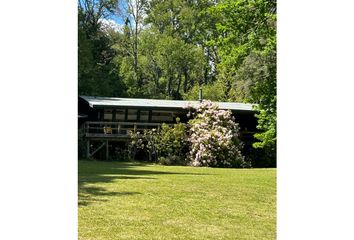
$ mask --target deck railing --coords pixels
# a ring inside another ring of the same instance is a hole
[[[103,136],[112,137],[116,135],[119,136],[127,136],[129,132],[129,131],[138,132],[138,131],[142,133],[144,130],[149,129],[153,129],[153,128],[157,129],[161,127],[162,123],[154,123],[132,122],[107,122],[89,121],[85,123],[85,133],[87,137],[92,136],[99,136],[99,135]],[[171,125],[173,124],[168,124]]]

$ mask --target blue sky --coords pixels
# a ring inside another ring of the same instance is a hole
[[[110,19],[114,20],[117,24],[122,25],[124,24],[124,20],[121,18],[117,16],[111,16]]]
[[[119,16],[113,15],[115,16],[111,16],[110,19],[114,20],[117,24],[121,25],[124,24],[125,19],[123,19]],[[119,1],[119,4],[118,5],[121,11],[124,9],[127,9],[127,2],[125,1]]]
[[[111,20],[112,20],[118,24],[119,25],[123,25],[125,20],[125,18],[124,20],[121,16],[113,15],[107,18]],[[127,0],[120,0],[118,4],[118,6],[120,9],[120,11],[124,11],[122,10],[127,9]],[[77,0],[81,2],[83,1],[81,0]],[[96,1],[98,0],[93,0]]]

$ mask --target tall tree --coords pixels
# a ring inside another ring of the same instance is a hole
[[[217,16],[220,20],[216,26],[219,36],[211,41],[212,44],[217,46],[220,58],[218,78],[225,83],[226,95],[229,100],[234,100],[258,103],[258,128],[263,131],[254,136],[261,141],[253,145],[256,147],[269,148],[275,155],[276,133],[276,0],[261,0],[249,1],[239,0],[229,1],[225,0],[219,2],[215,7],[210,8],[210,13]]]
[[[184,94],[196,84],[201,84],[208,81],[212,76],[212,72],[215,71],[214,54],[210,47],[206,45],[206,35],[208,31],[205,27],[209,25],[204,23],[207,19],[206,9],[214,4],[213,1],[203,0],[192,1],[188,0],[163,0],[161,1],[154,0],[149,1],[145,23],[149,25],[151,29],[157,32],[157,33],[179,39],[182,43],[190,47],[184,49],[184,66],[181,66],[180,72],[177,77],[178,79],[177,95],[180,97],[182,89]],[[193,69],[195,64],[199,67],[198,71]],[[204,63],[199,63],[201,59]],[[202,76],[198,73],[202,71]],[[193,50],[190,52],[187,50]],[[196,80],[193,78],[199,78]]]
[[[147,3],[147,0],[125,0],[122,4],[123,11],[121,12],[121,16],[125,21],[125,31],[130,41],[131,47],[127,49],[131,49],[131,55],[133,58],[133,67],[138,88],[142,87],[142,78],[141,71],[139,71],[139,35],[142,29],[143,25],[143,21],[145,16],[145,12]]]
[[[116,55],[116,53],[112,47],[114,40],[102,28],[102,20],[118,11],[117,10],[118,2],[111,0],[102,1],[86,0],[80,0],[78,4],[78,59],[79,67],[78,72],[79,94],[96,95],[117,96],[122,94],[123,87],[118,77],[117,68],[112,60]]]

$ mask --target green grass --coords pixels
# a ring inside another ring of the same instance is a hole
[[[79,239],[93,239],[97,240],[104,239],[231,239],[276,239],[276,169],[229,169],[150,165],[135,163],[101,162],[91,161],[79,161]]]

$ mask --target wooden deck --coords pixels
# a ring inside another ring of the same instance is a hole
[[[90,121],[85,123],[84,130],[85,128],[85,134],[86,138],[93,138],[114,139],[129,138],[129,132],[139,132],[143,133],[144,130],[151,129],[155,128],[156,129],[160,128],[162,124],[160,123],[155,123],[133,122],[94,122]]]
[[[106,147],[106,157],[108,160],[109,154],[109,142],[128,142],[130,139],[129,132],[138,132],[143,133],[144,130],[151,129],[159,129],[162,124],[160,123],[155,123],[133,122],[97,122],[89,121],[84,124],[85,137],[87,141],[87,157],[89,158],[93,156],[97,152],[104,147]],[[90,142],[97,141],[101,142],[101,145],[95,149],[92,149]]]
[[[88,146],[90,146],[90,141],[95,141],[108,142],[106,141],[113,142],[128,142],[130,139],[129,132],[134,132],[134,133],[138,132],[142,133],[146,130],[151,129],[159,129],[163,123],[132,122],[113,122],[93,121],[89,121],[84,124],[85,137],[87,141]],[[171,126],[173,124],[167,124]],[[91,156],[92,154],[87,153]]]

